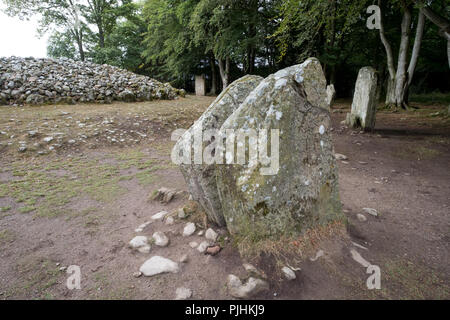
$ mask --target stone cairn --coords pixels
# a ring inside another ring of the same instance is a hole
[[[148,77],[140,75],[109,65],[100,65],[89,62],[74,61],[69,59],[44,59],[9,57],[0,59],[0,105],[18,105],[29,104],[38,105],[43,104],[66,103],[72,104],[93,102],[100,103],[110,103],[114,101],[122,101],[129,102],[159,99],[174,99],[185,94],[184,90],[175,89],[167,83],[162,83]]]
[[[257,76],[246,76],[235,81],[223,92],[217,98],[206,111],[178,141],[172,154],[179,154],[190,148],[195,130],[219,129],[218,137],[203,138],[203,148],[211,146],[211,142],[227,137],[226,132],[252,129],[256,131],[279,129],[278,157],[279,165],[277,170],[271,174],[261,174],[266,167],[262,162],[248,161],[244,164],[230,164],[229,154],[218,145],[211,153],[227,158],[222,163],[204,164],[184,163],[180,165],[192,197],[202,205],[210,220],[221,226],[226,226],[232,235],[261,239],[282,235],[297,235],[314,226],[344,219],[338,189],[338,176],[331,135],[331,123],[326,88],[326,81],[318,59],[310,58],[303,63],[281,70],[264,79]],[[250,154],[248,142],[245,146],[245,153]],[[194,157],[194,152],[191,148],[188,156]]]
[[[354,128],[361,128],[364,130],[372,130],[375,126],[377,102],[376,94],[377,90],[377,71],[371,67],[363,67],[359,71],[355,87],[355,90],[350,113],[347,113],[346,120],[347,125]]]

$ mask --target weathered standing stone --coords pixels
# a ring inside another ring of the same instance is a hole
[[[272,175],[263,175],[261,161],[244,165],[217,165],[216,179],[224,217],[229,231],[234,235],[248,237],[250,233],[253,238],[262,239],[275,235],[296,235],[311,227],[337,220],[343,220],[338,188],[338,175],[330,131],[331,125],[329,110],[326,99],[326,81],[318,59],[310,58],[302,64],[290,67],[273,74],[260,83],[248,96],[238,109],[222,124],[221,131],[229,129],[256,129],[279,130],[279,170]]]
[[[371,67],[365,67],[360,69],[355,87],[355,91],[351,109],[351,113],[347,113],[346,124],[355,128],[360,127],[364,130],[373,129],[375,125],[377,102],[376,96],[377,88],[377,71]]]
[[[329,84],[326,89],[327,97],[327,105],[328,105],[330,109],[333,104],[336,94],[335,88],[333,84]]]
[[[223,123],[239,106],[244,101],[247,96],[262,80],[262,77],[247,75],[235,81],[226,88],[207,109],[204,113],[184,135],[179,140],[174,149],[175,153],[186,149],[185,144],[191,144],[189,137],[194,136],[194,130],[200,130],[204,132],[207,130],[219,129]],[[207,213],[210,221],[214,222],[220,226],[224,226],[225,222],[223,218],[222,209],[217,190],[214,164],[195,164],[194,158],[191,164],[181,164],[180,168],[187,183],[190,192],[194,200],[198,201]],[[204,145],[210,142],[208,140]]]
[[[196,75],[195,78],[195,92],[197,96],[205,96],[206,94],[206,86],[205,79],[204,75]]]

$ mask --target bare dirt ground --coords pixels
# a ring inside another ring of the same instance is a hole
[[[207,256],[190,247],[189,241],[202,242],[203,236],[182,237],[181,232],[188,219],[197,222],[197,231],[206,227],[195,213],[186,219],[175,218],[175,223],[154,222],[138,234],[134,230],[158,211],[174,212],[188,203],[188,194],[182,193],[167,205],[152,200],[153,192],[162,187],[187,190],[181,172],[170,162],[170,134],[176,128],[188,128],[214,98],[189,96],[185,99],[128,104],[0,108],[0,299],[174,299],[176,287],[192,288],[194,299],[230,299],[225,286],[227,274],[245,275],[243,261],[224,230],[219,230],[222,250],[217,256]],[[446,106],[421,104],[419,110],[408,112],[378,111],[376,130],[370,133],[360,133],[341,125],[350,104],[345,101],[337,101],[332,114],[335,151],[348,156],[347,160],[339,161],[341,199],[348,219],[349,242],[327,243],[320,247],[325,254],[316,260],[305,259],[295,281],[273,281],[270,292],[258,297],[266,299],[450,299],[450,120],[446,115]],[[154,255],[159,255],[178,261],[186,253],[189,258],[179,273],[137,278],[133,276],[145,260]],[[170,246],[163,248],[153,245],[149,254],[135,252],[128,248],[128,242],[137,234],[151,236],[156,231],[164,231],[170,239]],[[350,249],[356,249],[368,262],[381,268],[381,290],[368,290],[366,286],[367,273],[365,268],[352,259]],[[65,266],[79,265],[82,273],[81,290],[67,290]],[[362,211],[366,207],[378,210],[377,218]],[[356,218],[357,213],[363,213],[368,220],[363,222]]]

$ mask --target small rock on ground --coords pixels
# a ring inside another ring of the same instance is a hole
[[[177,288],[176,291],[176,300],[184,300],[188,299],[192,297],[192,290],[187,288],[183,288]]]
[[[362,214],[358,213],[357,215],[357,219],[362,222],[368,221],[367,220],[367,218]]]
[[[129,242],[129,246],[133,249],[137,250],[142,253],[146,253],[150,252],[151,247],[148,243],[148,238],[145,236],[136,236]]]
[[[283,267],[282,270],[284,277],[288,280],[294,280],[296,279],[296,275],[294,271],[288,267]]]
[[[169,212],[163,211],[160,212],[156,214],[151,217],[154,220],[160,220],[164,218],[168,213]]]
[[[164,247],[168,245],[169,243],[169,238],[162,232],[156,232],[153,234],[153,238],[155,242],[155,245],[162,247]]]
[[[335,156],[336,160],[347,160],[348,158],[347,156],[339,153],[335,153]]]
[[[363,211],[373,216],[378,216],[378,213],[376,209],[370,208],[363,208]]]
[[[196,228],[195,224],[191,222],[189,224],[188,222],[184,228],[183,232],[183,236],[190,236],[195,232]]]
[[[269,285],[266,281],[256,278],[250,277],[245,284],[240,280],[237,276],[230,274],[227,280],[227,285],[228,291],[230,295],[237,298],[246,299],[269,289]]]
[[[211,244],[207,241],[203,241],[197,248],[197,249],[200,253],[204,253],[210,245]]]
[[[154,256],[149,259],[140,267],[139,271],[143,273],[144,276],[151,276],[163,273],[179,273],[179,267],[177,263],[169,259],[158,256]]]
[[[198,243],[194,241],[193,241],[189,243],[189,246],[192,248],[196,248],[198,245]]]
[[[205,238],[214,242],[217,240],[218,235],[219,234],[212,229],[210,228],[206,231]]]

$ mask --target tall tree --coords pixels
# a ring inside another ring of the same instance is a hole
[[[412,3],[408,0],[400,0],[400,5],[402,13],[401,34],[398,55],[397,65],[395,66],[393,51],[390,43],[386,36],[383,19],[381,19],[379,33],[386,52],[387,60],[387,64],[389,75],[386,98],[386,105],[395,107],[408,108],[408,94],[419,55],[423,34],[425,22],[423,11],[419,9],[417,20],[416,34],[410,59],[408,65],[408,58],[410,50],[410,38],[412,26],[413,8]],[[383,12],[382,1],[378,0],[378,4]],[[392,5],[396,4],[388,3]]]
[[[447,53],[449,68],[450,66],[450,19],[443,16],[439,14],[434,10],[432,9],[430,5],[426,5],[422,0],[413,0],[418,5],[425,16],[434,24],[439,27],[440,31],[440,35],[447,40]],[[447,11],[449,11],[450,7],[447,5]]]
[[[76,41],[80,60],[85,61],[84,40],[84,35],[87,27],[81,16],[80,10],[81,8],[81,1],[77,0],[4,0],[7,5],[6,13],[11,16],[17,16],[23,19],[31,16],[38,15],[40,18],[40,33],[44,33],[50,29],[55,28],[63,28],[63,31],[69,33],[72,38]]]

